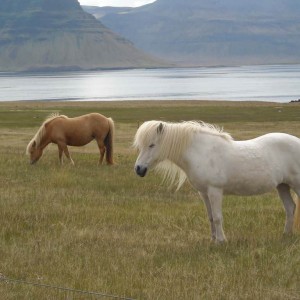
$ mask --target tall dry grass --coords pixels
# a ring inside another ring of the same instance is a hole
[[[139,123],[147,119],[183,120],[198,119],[221,125],[237,139],[250,138],[266,132],[275,131],[285,132],[300,136],[300,106],[251,103],[206,103],[192,102],[160,103],[156,102],[126,103],[0,103],[0,273],[8,278],[17,279],[141,299],[300,299],[300,234],[288,237],[282,235],[285,217],[283,207],[275,192],[255,197],[225,197],[224,204],[225,231],[229,240],[226,245],[216,246],[210,242],[209,226],[204,207],[194,190],[187,184],[177,193],[161,185],[161,178],[151,172],[145,179],[137,178],[132,169],[137,155],[131,147],[132,139]],[[56,146],[50,146],[36,166],[30,166],[25,155],[26,146],[44,118],[52,111],[59,111],[70,116],[98,110],[116,121],[116,140],[115,153],[117,165],[97,167],[98,151],[95,143],[71,150],[76,166],[71,166],[67,161],[63,167],[59,166]],[[92,299],[96,297],[21,284],[6,283],[2,281],[0,285],[0,299]]]

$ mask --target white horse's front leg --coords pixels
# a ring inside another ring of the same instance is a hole
[[[223,193],[222,189],[214,187],[209,187],[208,190],[208,197],[210,202],[213,220],[213,223],[215,227],[216,233],[216,242],[220,242],[221,243],[226,241],[226,238],[224,234],[223,229],[222,222],[223,224],[222,207]]]
[[[207,194],[199,192],[199,194],[203,200],[203,201],[205,204],[207,212],[208,217],[210,222],[211,230],[211,236],[213,241],[217,240],[216,239],[216,229],[213,220],[212,211],[210,201]]]

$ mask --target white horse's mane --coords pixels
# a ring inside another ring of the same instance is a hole
[[[38,146],[39,146],[42,139],[45,134],[45,125],[52,121],[52,120],[57,118],[60,117],[66,118],[68,117],[64,115],[60,115],[59,113],[51,113],[45,120],[38,130],[34,137],[32,139],[27,146],[26,150],[26,154],[29,154],[31,148],[33,143],[35,142],[37,147]]]
[[[178,162],[182,154],[188,147],[194,134],[198,132],[211,135],[217,136],[228,141],[232,140],[230,133],[223,132],[223,128],[200,121],[189,121],[177,123],[154,121],[149,121],[142,124],[136,134],[134,142],[134,147],[138,149],[149,146],[154,139],[155,135],[161,134],[162,136],[160,143],[160,151],[159,156],[162,161],[155,168],[162,173],[165,181],[168,181],[172,185],[177,183],[177,191],[186,180],[186,174],[176,165],[172,162]],[[159,134],[159,126],[161,126],[161,131]]]

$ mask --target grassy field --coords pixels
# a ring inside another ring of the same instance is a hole
[[[281,203],[275,192],[257,197],[225,197],[223,208],[224,216],[224,227],[229,243],[219,246],[211,244],[209,225],[204,206],[195,192],[187,183],[176,193],[160,183],[162,179],[153,172],[144,178],[139,178],[132,172],[137,153],[130,147],[137,128],[144,120],[159,119],[172,121],[189,120],[201,120],[220,125],[236,139],[248,139],[267,132],[277,131],[289,133],[300,137],[300,104],[180,101],[176,102],[10,102],[0,103],[0,272],[3,277],[82,290],[86,290],[138,299],[300,299],[300,234],[283,238],[285,214]],[[98,151],[94,142],[84,147],[70,149],[76,165],[72,167],[67,161],[63,167],[59,166],[57,148],[53,145],[49,146],[40,161],[34,166],[29,165],[25,152],[26,146],[45,118],[52,112],[58,112],[71,116],[92,112],[99,112],[114,119],[116,124],[115,155],[116,165],[111,167],[105,165],[97,167]],[[9,282],[0,281],[0,299],[96,299],[96,296]]]

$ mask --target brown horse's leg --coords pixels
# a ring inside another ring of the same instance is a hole
[[[59,155],[59,159],[61,166],[63,163],[63,155],[62,157],[63,153],[63,150],[61,146],[59,144],[58,147]]]
[[[69,159],[72,164],[75,165],[75,164],[71,157],[69,153],[68,148],[66,144],[61,144],[58,146],[62,147],[63,151],[68,159]]]
[[[105,148],[103,141],[97,140],[98,147],[100,152],[99,165],[101,165],[102,164],[106,149]]]

